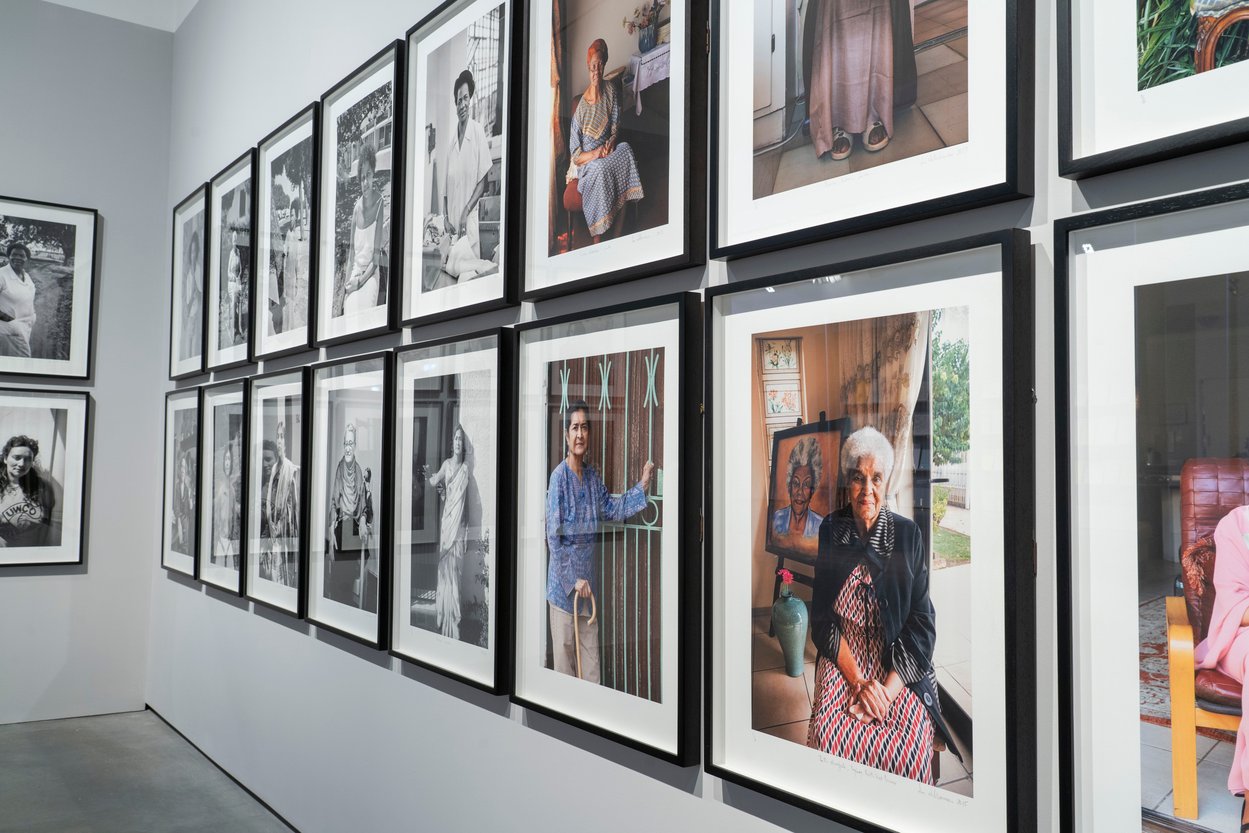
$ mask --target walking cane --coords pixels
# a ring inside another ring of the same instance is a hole
[[[579,620],[578,611],[580,595],[574,593],[573,614],[574,636],[576,664],[576,670],[578,679],[583,679],[581,653],[579,633]],[[592,626],[596,620],[596,601],[592,590],[590,594],[591,606],[591,613],[586,626]]]

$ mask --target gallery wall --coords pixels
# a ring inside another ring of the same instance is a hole
[[[156,566],[157,516],[137,513],[152,587],[147,703],[303,832],[397,829],[512,830],[536,818],[549,830],[609,829],[838,830],[840,826],[699,772],[666,764],[440,677],[164,572]],[[1025,227],[1033,234],[1037,273],[1037,549],[1040,830],[1057,830],[1056,614],[1054,552],[1053,219],[1085,211],[1226,182],[1229,170],[1249,170],[1249,148],[1232,148],[1075,184],[1056,177],[1054,4],[1037,4],[1036,198],[753,258],[641,281],[319,352],[332,357],[628,300],[878,254],[1002,228]],[[426,14],[434,0],[369,2],[201,0],[174,36],[168,187],[157,227],[164,236],[169,209],[187,193]],[[146,350],[163,359],[166,331],[151,331]],[[163,310],[169,290],[162,276],[154,304]],[[299,364],[306,355],[267,364],[265,371]],[[158,472],[154,466],[145,490],[158,492]],[[615,16],[598,30],[622,32]],[[242,369],[218,377],[237,378]]]
[[[47,383],[15,376],[0,380],[4,386],[88,390],[94,401],[86,560],[83,566],[0,569],[0,723],[45,719],[142,709],[144,701],[152,553],[159,544],[157,518],[161,492],[160,458],[151,441],[161,434],[164,357],[154,339],[167,318],[168,208],[166,201],[173,37],[168,33],[33,0],[5,0],[3,11],[4,48],[0,50],[0,78],[5,79],[5,112],[0,133],[0,194],[99,209],[101,221],[93,380]]]

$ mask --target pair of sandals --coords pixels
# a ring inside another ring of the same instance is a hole
[[[862,135],[861,139],[864,149],[870,152],[877,152],[889,145],[890,137],[880,120],[874,122]],[[839,161],[848,158],[853,150],[853,140],[850,134],[838,127],[833,130],[833,138],[830,151],[832,161]]]

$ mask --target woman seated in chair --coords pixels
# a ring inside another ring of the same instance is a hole
[[[1215,598],[1206,639],[1195,648],[1194,657],[1198,669],[1215,669],[1242,683],[1242,714],[1249,714],[1249,686],[1244,686],[1249,670],[1249,506],[1242,506],[1227,514],[1217,525],[1214,535],[1216,555],[1213,581]],[[1249,782],[1249,753],[1247,749],[1249,726],[1243,719],[1238,730],[1234,755],[1228,779],[1228,788],[1235,795],[1243,795]],[[1249,815],[1242,804],[1242,833],[1249,830]]]
[[[620,107],[616,85],[604,82],[603,77],[609,51],[604,40],[598,38],[589,46],[587,59],[590,81],[571,119],[569,147],[571,163],[568,179],[576,179],[586,222],[594,243],[599,243],[604,237],[615,238],[621,234],[626,202],[643,199],[643,190],[632,149],[627,142],[618,142]]]

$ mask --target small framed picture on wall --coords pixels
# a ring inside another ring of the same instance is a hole
[[[96,245],[99,224],[96,210],[28,200],[0,197],[0,374],[88,379],[91,371],[91,348],[97,268]]]
[[[187,196],[173,211],[171,275],[170,354],[170,379],[178,379],[201,373],[204,369],[204,334],[206,310],[204,300],[207,243],[205,235],[208,199],[208,184],[203,184]]]
[[[254,233],[255,229],[255,149],[246,152],[212,179],[209,186],[209,222],[207,272],[207,320],[205,364],[209,371],[248,363],[251,305],[249,299],[255,267]]]
[[[701,336],[698,295],[690,293],[518,326],[516,518],[517,535],[514,699],[519,703],[680,765],[696,760],[698,689],[699,509],[702,459],[700,438]]]
[[[318,172],[320,188],[315,293],[316,343],[328,345],[390,330],[393,321],[399,247],[403,241],[399,219],[403,203],[395,192],[401,186],[404,43],[396,40],[325,94],[321,100]]]
[[[0,543],[0,567],[82,563],[86,530],[85,498],[89,481],[88,460],[90,395],[85,393],[23,389],[0,389]]]
[[[161,566],[168,570],[194,577],[199,541],[199,483],[200,389],[192,388],[169,392],[166,397],[164,451],[164,479]]]
[[[308,565],[305,590],[307,619],[321,627],[375,648],[385,648],[389,633],[387,614],[390,608],[388,558],[392,526],[388,516],[391,507],[389,487],[392,459],[390,427],[389,372],[393,353],[379,353],[312,366],[310,414],[311,436]]]
[[[246,405],[244,397],[244,382],[240,380],[206,387],[202,393],[202,418],[200,458],[203,462],[199,484],[200,494],[205,497],[200,503],[200,511],[197,577],[203,582],[234,593],[241,593],[245,547],[242,533],[246,483],[242,475],[246,450]]]
[[[306,368],[255,376],[247,381],[247,462],[245,473],[247,506],[245,514],[245,595],[257,602],[300,617],[303,611],[301,591],[306,565],[308,479],[305,475],[309,436],[306,403]]]
[[[310,328],[318,228],[316,207],[318,203],[317,151],[319,103],[314,102],[260,142],[256,152],[256,267],[251,290],[251,341],[253,361],[266,359],[307,348],[310,342]]]
[[[442,5],[408,33],[408,88],[405,234],[402,320],[408,325],[506,306],[514,296],[518,269],[511,257],[517,248],[509,242],[518,229],[512,207],[518,204],[515,172],[522,167],[514,152],[522,118],[512,118],[522,111],[512,103],[522,101],[520,59],[515,46],[521,42],[525,5],[524,0],[457,0]]]
[[[704,251],[706,27],[707,0],[647,0],[639,6],[632,0],[533,0],[529,3],[524,264],[524,299],[537,299],[669,271],[703,262]]]

